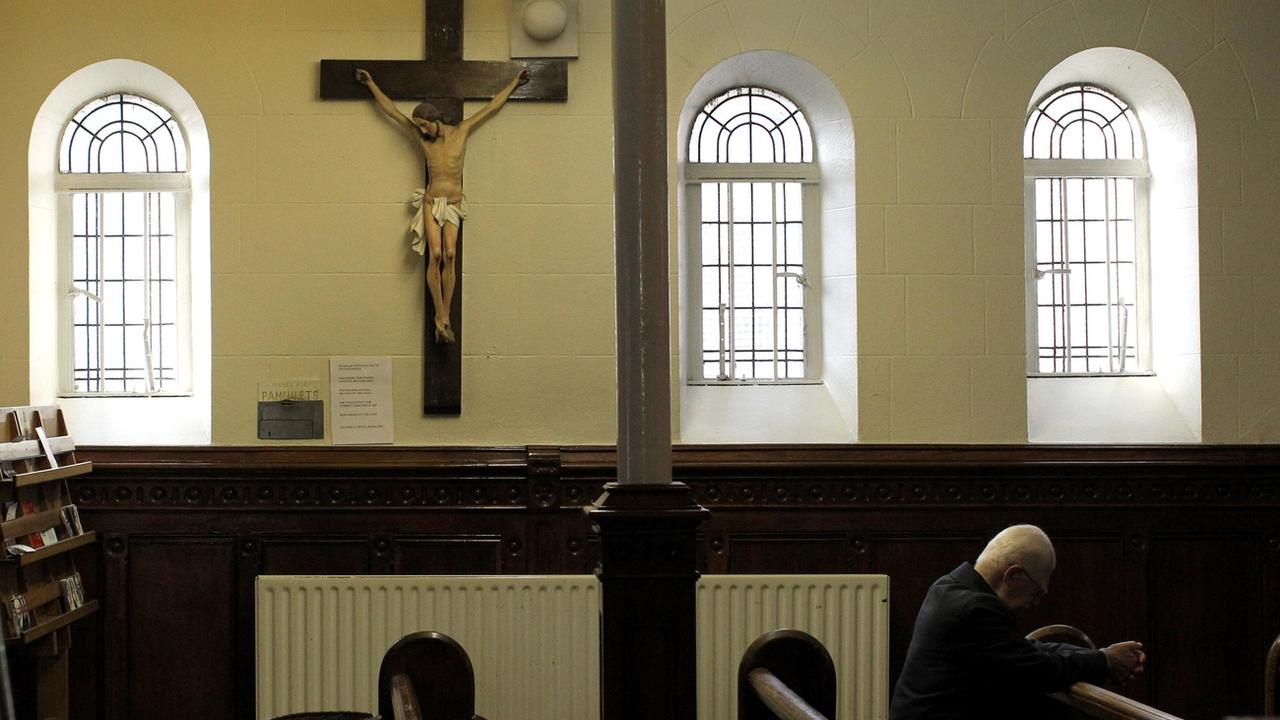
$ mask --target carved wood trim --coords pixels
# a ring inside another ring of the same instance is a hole
[[[1272,446],[1150,447],[906,446],[747,446],[739,448],[676,448],[674,478],[691,486],[696,502],[708,508],[801,508],[818,509],[918,507],[1122,507],[1137,506],[1251,508],[1280,506],[1280,448]],[[88,448],[80,451],[94,462],[96,472],[71,482],[76,503],[93,508],[145,508],[260,509],[397,507],[561,510],[587,506],[614,477],[613,448],[534,446],[523,448],[338,448],[310,447]]]

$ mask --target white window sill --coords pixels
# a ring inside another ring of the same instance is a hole
[[[1200,440],[1156,376],[1130,377],[1028,378],[1028,440],[1034,443],[1192,443]]]
[[[766,384],[725,383],[712,385],[686,385],[681,390],[678,442],[691,444],[742,443],[848,443],[856,440],[855,433],[850,429],[825,384]]]

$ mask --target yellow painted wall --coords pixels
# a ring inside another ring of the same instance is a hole
[[[421,183],[413,147],[367,103],[318,100],[319,58],[421,58],[422,0],[116,0],[0,1],[0,283],[0,406],[27,399],[27,149],[32,118],[50,91],[69,74],[96,61],[120,57],[151,63],[190,91],[208,122],[212,150],[213,426],[215,443],[255,443],[255,392],[260,381],[327,378],[330,354],[393,356],[398,444],[610,443],[615,439],[609,1],[581,0],[580,58],[571,62],[568,104],[511,104],[474,136],[468,153],[467,188],[472,211],[466,233],[464,413],[460,418],[421,418],[422,267],[407,251],[408,191]],[[740,51],[767,48],[792,52],[826,72],[849,105],[857,140],[860,432],[862,441],[1021,442],[1027,438],[1023,335],[1021,124],[1029,97],[1045,71],[1074,52],[1102,44],[1137,49],[1169,68],[1190,98],[1199,130],[1204,439],[1211,442],[1280,441],[1280,81],[1280,2],[1259,0],[669,0],[669,86],[686,90],[711,66]],[[506,59],[508,0],[467,0],[465,54],[470,59]]]

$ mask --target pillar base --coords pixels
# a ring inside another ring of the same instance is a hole
[[[690,489],[682,483],[638,484],[610,483],[587,512],[600,537],[600,563],[596,573],[601,582],[601,720],[696,720],[697,678],[695,631],[696,595],[696,533],[710,513],[693,501]]]

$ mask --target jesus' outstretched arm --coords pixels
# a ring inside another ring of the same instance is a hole
[[[527,69],[523,69],[482,108],[458,125],[460,129],[469,130],[479,124],[498,111],[506,102],[516,88],[528,82],[529,78]]]
[[[378,108],[389,118],[395,122],[416,138],[420,133],[418,129],[408,117],[403,114],[378,86],[368,71],[358,67],[356,71],[356,80],[368,88]]]

